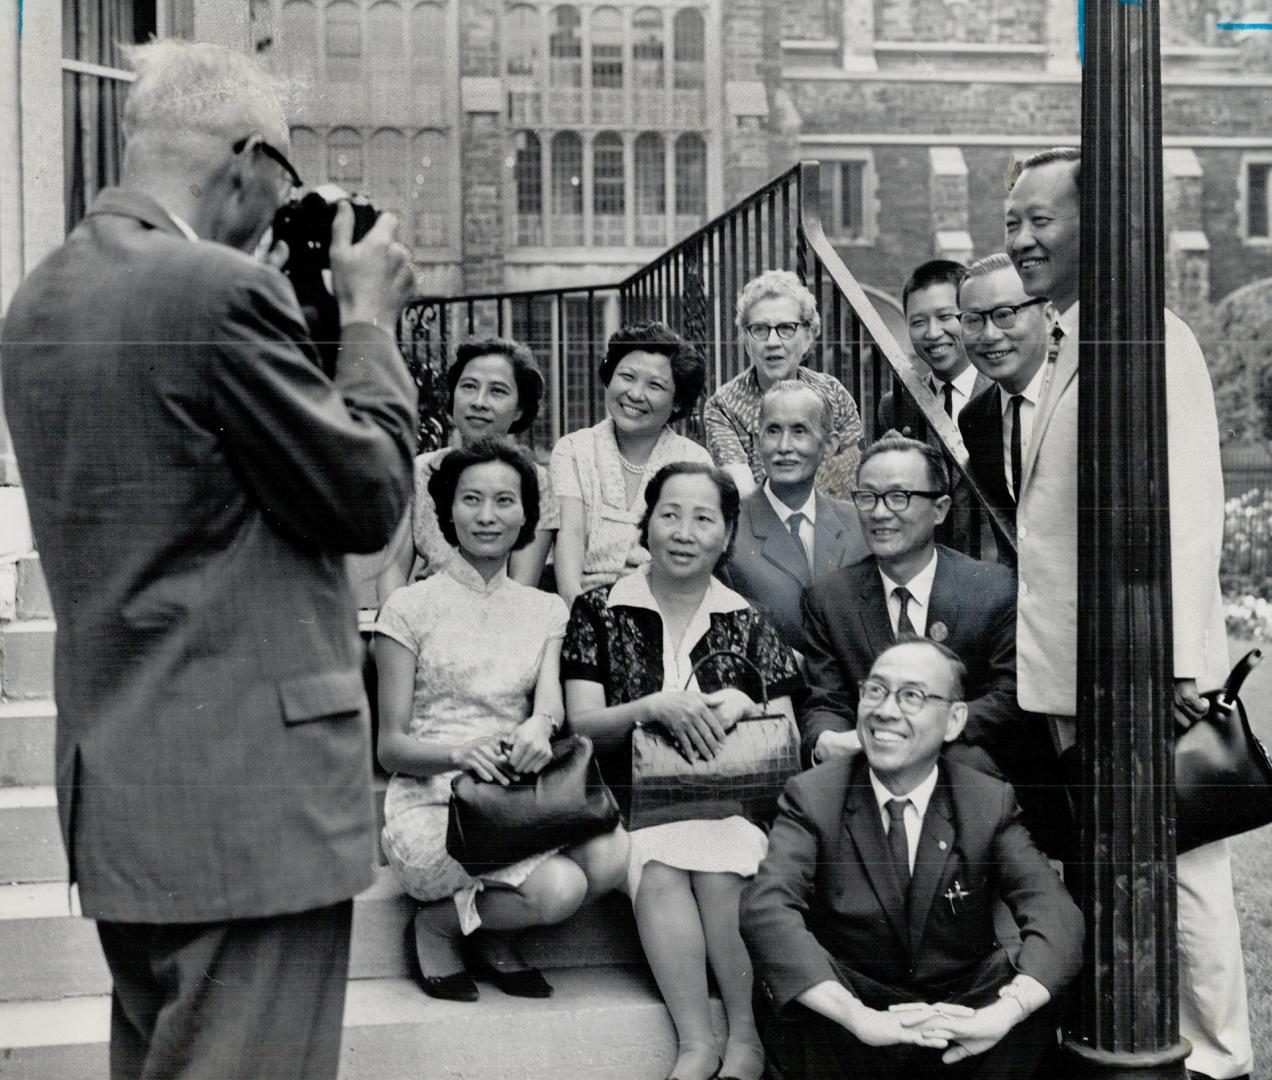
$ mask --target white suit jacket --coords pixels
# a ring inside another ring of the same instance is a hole
[[[1017,511],[1019,582],[1017,625],[1017,681],[1019,706],[1029,711],[1059,715],[1076,714],[1077,646],[1078,308],[1076,304],[1060,317],[1066,335],[1045,382],[1022,472],[1021,496]],[[1204,357],[1189,326],[1166,310],[1166,376],[1175,678],[1195,678],[1202,691],[1222,685],[1229,665],[1223,609],[1218,577],[1223,535],[1223,484],[1213,391]]]

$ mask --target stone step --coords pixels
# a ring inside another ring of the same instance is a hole
[[[54,783],[54,744],[56,707],[51,698],[10,701],[0,701],[0,787],[47,785]]]
[[[11,701],[36,698],[46,699],[53,697],[53,658],[56,627],[52,619],[21,619],[0,624],[0,699]]]
[[[18,619],[52,619],[51,601],[38,554],[34,552],[17,560],[16,567],[16,611]]]
[[[69,874],[58,823],[55,791],[51,784],[19,787],[0,787],[0,883],[64,882]]]
[[[407,979],[371,979],[351,982],[346,1005],[340,1080],[608,1080],[661,1080],[675,1060],[671,1022],[647,974],[626,968],[590,968],[554,973],[555,996],[547,1000],[512,999],[484,982],[477,1003],[454,1003],[431,1000]],[[97,1080],[108,1073],[109,998],[91,997],[0,1005],[0,1074],[7,1080]],[[718,1002],[712,1002],[716,1034],[722,1038],[724,1020]]]
[[[62,881],[0,886],[0,1001],[37,1000],[109,993],[110,980],[92,920],[79,917],[76,899]],[[525,932],[519,940],[527,962],[545,969],[575,969],[592,966],[640,966],[643,961],[629,903],[623,896],[608,896],[560,925]],[[349,974],[354,980],[402,976],[409,974],[403,934],[416,904],[403,894],[387,867],[377,868],[375,883],[356,898]]]

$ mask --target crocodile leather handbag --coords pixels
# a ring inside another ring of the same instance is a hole
[[[710,760],[692,760],[657,726],[638,726],[632,736],[632,797],[629,824],[632,830],[682,820],[714,820],[738,815],[766,828],[776,815],[777,801],[788,778],[801,770],[799,734],[792,716],[770,711],[767,686],[763,673],[745,655],[727,650],[715,650],[696,662],[685,688],[706,662],[721,658],[748,666],[759,678],[762,697],[762,713],[744,718],[727,734],[720,752]]]

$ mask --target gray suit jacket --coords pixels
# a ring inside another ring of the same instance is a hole
[[[415,391],[390,335],[366,324],[345,326],[335,382],[321,374],[291,287],[281,274],[222,244],[187,240],[160,206],[140,193],[108,188],[63,245],[29,275],[12,300],[0,345],[7,412],[56,619],[57,785],[63,837],[87,916],[133,922],[202,922],[300,911],[345,900],[369,883],[373,852],[369,733],[354,603],[344,553],[375,551],[388,540],[407,503],[414,447]]]
[[[773,624],[785,643],[802,652],[805,648],[801,602],[803,592],[816,579],[868,556],[869,552],[856,510],[851,503],[815,495],[814,565],[811,571],[803,551],[777,515],[762,488],[742,502],[736,538],[729,559],[719,576]]]

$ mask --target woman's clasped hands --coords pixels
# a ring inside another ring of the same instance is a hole
[[[712,760],[721,749],[727,734],[739,720],[756,710],[756,706],[744,692],[733,688],[727,688],[708,694],[686,690],[667,690],[650,695],[644,699],[646,723],[659,725],[688,760]]]
[[[554,726],[552,716],[545,714],[535,714],[520,724],[509,739],[486,736],[471,740],[455,748],[451,755],[454,766],[467,771],[487,782],[496,782],[505,786],[525,775],[532,775],[541,771],[552,758],[551,734]]]

